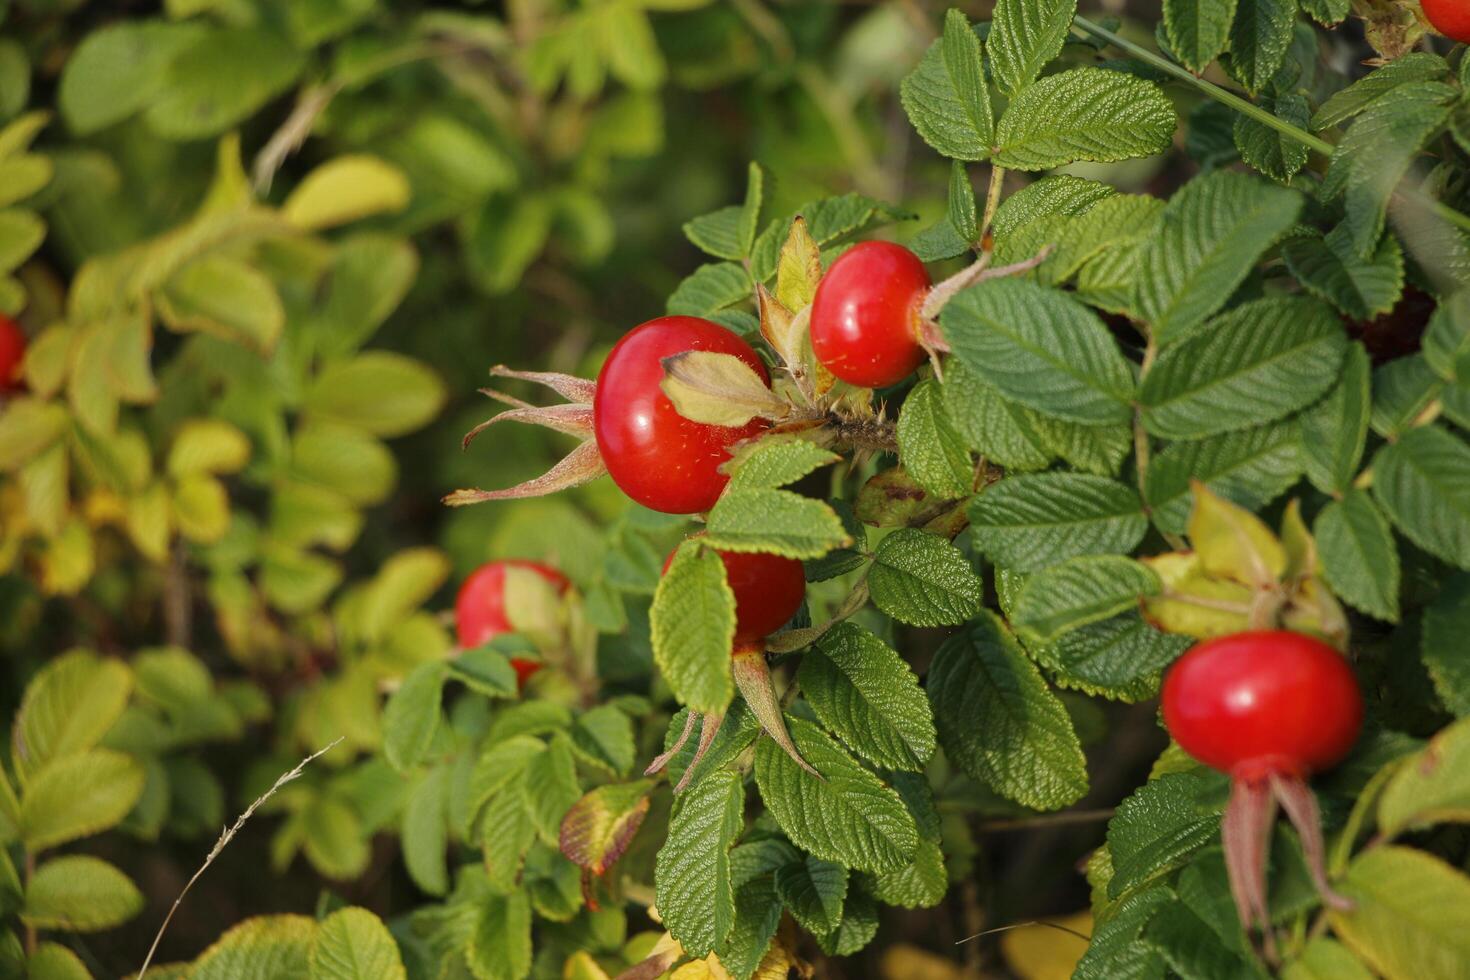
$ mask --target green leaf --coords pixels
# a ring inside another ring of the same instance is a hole
[[[1198,327],[1232,295],[1265,250],[1296,221],[1303,205],[1300,193],[1243,174],[1221,171],[1193,179],[1169,201],[1163,212],[1158,234],[1152,238],[1140,257],[1140,271],[1134,302],[1141,318],[1152,325],[1155,339],[1163,346],[1180,339]]]
[[[83,136],[112,125],[149,106],[163,88],[169,67],[178,52],[191,46],[207,33],[202,22],[167,23],[151,20],[121,20],[90,32],[70,55],[63,70],[57,96],[58,106],[71,131]]]
[[[1398,621],[1400,569],[1397,549],[1387,520],[1365,491],[1351,489],[1345,496],[1330,503],[1318,516],[1314,524],[1314,532],[1325,576],[1334,593],[1356,608],[1376,618],[1393,622]]]
[[[1470,292],[1462,291],[1446,298],[1436,307],[1423,337],[1422,348],[1425,359],[1435,372],[1447,380],[1470,380]],[[1385,240],[1394,240],[1390,234]]]
[[[1385,446],[1373,460],[1373,495],[1396,526],[1418,546],[1460,567],[1470,567],[1470,446],[1437,425],[1406,431],[1397,442]]]
[[[506,797],[514,802],[514,811],[520,812],[519,794],[516,788],[520,776],[531,760],[545,751],[545,745],[540,739],[524,733],[513,734],[498,741],[494,739],[496,733],[491,732],[491,743],[477,759],[469,781],[466,812],[467,822],[471,828],[476,824],[481,809],[493,798]]]
[[[973,466],[966,445],[949,418],[944,406],[939,382],[930,379],[920,382],[905,398],[897,424],[899,452],[907,472],[929,493],[937,499],[954,499],[965,495],[970,491],[973,480]]]
[[[1013,476],[989,486],[970,503],[969,512],[975,546],[996,564],[1021,572],[1034,571],[1076,556],[1129,552],[1141,541],[1148,524],[1136,491],[1114,480],[1085,474],[1056,472]]]
[[[1049,215],[1078,215],[1086,213],[1095,203],[1117,193],[1113,188],[1100,182],[1066,174],[1057,174],[1044,177],[1007,196],[997,210],[991,227],[998,242],[1004,242],[1025,226]]]
[[[465,651],[446,663],[448,677],[464,684],[471,689],[488,697],[514,699],[518,692],[517,676],[508,656],[494,647],[496,641],[492,641],[492,645]],[[499,641],[510,647],[512,641],[506,639]],[[523,641],[527,648],[534,648],[528,641]]]
[[[1174,894],[1165,887],[1153,887],[1133,894],[1100,910],[1093,929],[1091,943],[1073,973],[1075,980],[1138,980],[1163,976],[1163,963],[1158,953],[1139,939],[1142,930],[1159,909],[1175,900]]]
[[[519,284],[525,272],[542,252],[551,234],[554,215],[551,198],[543,194],[525,193],[516,195],[496,194],[483,201],[479,208],[468,215],[463,226],[465,238],[465,255],[470,273],[478,285],[493,296],[508,293]]]
[[[1237,115],[1234,124],[1233,137],[1243,159],[1250,166],[1275,180],[1287,182],[1306,165],[1309,154],[1309,148],[1298,139],[1245,115]],[[1272,98],[1259,99],[1260,107],[1279,119],[1301,129],[1306,129],[1310,112],[1306,98],[1297,94],[1287,94]]]
[[[1162,586],[1156,574],[1149,568],[1130,558],[1115,554],[1074,558],[1028,577],[1010,616],[1020,631],[1042,643],[1052,642],[1066,631],[1106,619],[1136,605],[1140,596],[1157,594]]]
[[[795,438],[785,439],[772,437],[758,440],[749,451],[738,454],[730,466],[733,472],[730,482],[730,491],[780,487],[795,482],[819,468],[840,461],[840,456],[810,441]]]
[[[726,581],[724,565],[712,547],[682,547],[659,582],[649,617],[653,657],[679,702],[698,712],[723,712],[735,695],[730,663],[735,627],[735,599]]]
[[[324,356],[344,356],[353,352],[377,330],[402,301],[418,272],[419,260],[412,246],[406,240],[383,234],[367,232],[352,235],[337,245],[325,288],[325,296],[314,324],[317,330],[317,341]]]
[[[940,154],[959,160],[983,160],[989,155],[993,134],[993,118],[982,60],[981,45],[966,17],[960,10],[951,10],[946,18],[942,37],[930,46],[916,67],[900,84],[900,99],[912,124],[923,139]]]
[[[1120,804],[1108,827],[1107,838],[1114,872],[1107,888],[1108,895],[1114,898],[1184,863],[1193,852],[1217,839],[1227,788],[1226,778],[1207,772],[1179,772],[1161,776],[1148,782]]]
[[[1416,51],[1408,53],[1381,66],[1333,95],[1324,102],[1312,119],[1312,129],[1321,130],[1334,126],[1358,114],[1373,104],[1380,97],[1400,85],[1446,78],[1450,71],[1449,66],[1440,55],[1429,52]]]
[[[1224,51],[1229,39],[1230,28],[1236,9],[1236,0],[1163,0],[1163,24],[1169,47],[1178,60],[1198,75]]]
[[[740,213],[737,231],[741,257],[748,257],[752,251],[760,226],[760,219],[765,201],[766,171],[759,163],[751,162],[748,168],[746,195]]]
[[[1373,974],[1341,944],[1329,938],[1319,936],[1310,940],[1295,959],[1285,964],[1281,973],[1282,980],[1373,980]]]
[[[446,861],[448,842],[448,808],[447,769],[439,767],[430,771],[413,789],[404,808],[401,830],[401,843],[405,868],[413,882],[422,890],[433,895],[443,895],[449,891],[449,876]]]
[[[832,549],[846,546],[852,542],[838,516],[826,503],[801,496],[790,491],[771,489],[746,489],[725,493],[709,513],[705,541],[709,547],[725,551],[748,552],[766,552],[797,559],[819,558]]]
[[[54,942],[42,942],[26,961],[24,975],[32,980],[92,980],[92,975],[77,955],[66,947]],[[16,940],[16,949],[19,950],[19,940]]]
[[[443,661],[432,661],[420,665],[407,675],[398,689],[388,700],[383,713],[383,747],[385,757],[396,770],[403,772],[413,769],[422,761],[432,742],[440,721],[443,684],[446,678],[446,667]]]
[[[945,336],[959,361],[1006,397],[1048,415],[1090,425],[1127,421],[1133,389],[1133,375],[1107,328],[1094,313],[1064,293],[1021,279],[1000,279],[961,292],[948,304],[941,317]]]
[[[1290,488],[1302,473],[1301,437],[1295,422],[1289,421],[1199,440],[1173,443],[1152,459],[1145,475],[1144,496],[1152,511],[1153,522],[1162,530],[1184,534],[1192,506],[1191,478],[1199,480],[1214,493],[1251,511],[1259,508]]]
[[[69,855],[44,862],[35,872],[26,887],[24,905],[20,913],[23,921],[34,928],[72,932],[94,932],[113,928],[132,918],[143,910],[144,896],[125,874],[104,860],[86,855]]]
[[[532,962],[532,914],[528,895],[522,891],[503,896],[488,896],[479,903],[465,952],[465,957],[474,976],[486,980],[515,980],[528,976]]]
[[[777,894],[801,926],[809,932],[819,935],[830,933],[840,924],[849,881],[848,869],[841,865],[807,855],[801,861],[782,866],[775,872],[775,883]]]
[[[860,756],[881,768],[920,771],[935,747],[935,731],[929,704],[908,664],[877,636],[854,624],[845,621],[832,627],[803,657],[797,678],[804,696],[824,725]]]
[[[1470,577],[1462,573],[1450,577],[1444,584],[1439,594],[1425,611],[1422,623],[1421,655],[1438,695],[1448,709],[1460,718],[1470,715],[1470,658],[1463,656],[1463,640],[1470,632]]]
[[[423,363],[392,352],[370,351],[345,362],[332,365],[321,372],[307,394],[305,408],[313,418],[355,426],[376,435],[388,437],[406,434],[423,426],[435,417],[444,403],[446,395],[441,380]]]
[[[705,774],[722,769],[738,758],[760,733],[760,726],[743,701],[735,701],[727,713],[713,741],[695,769],[690,783],[697,782]],[[697,752],[698,739],[691,737],[668,763],[669,778],[677,785]],[[681,733],[688,714],[688,709],[681,709],[670,721],[662,746],[664,751],[670,750]]]
[[[299,980],[310,975],[310,955],[318,924],[304,915],[273,915],[249,918],[227,931],[195,961],[189,973],[190,980]]]
[[[1370,423],[1375,432],[1389,439],[1396,438],[1409,428],[1420,423],[1445,386],[1443,379],[1435,373],[1421,352],[1409,356],[1397,358],[1376,368],[1373,373],[1373,398]]]
[[[312,799],[299,815],[302,838],[302,848],[311,865],[325,877],[338,881],[346,881],[357,878],[365,871],[371,858],[371,852],[358,814],[345,800],[322,792]]]
[[[1225,980],[1240,977],[1262,976],[1241,953],[1226,946],[1217,932],[1191,907],[1181,902],[1166,904],[1157,910],[1142,931],[1142,941],[1157,951],[1175,974],[1182,977]]]
[[[913,857],[918,840],[914,819],[896,793],[857,762],[812,723],[788,715],[786,724],[800,753],[821,775],[820,780],[798,765],[771,738],[757,741],[754,773],[768,811],[794,844],[816,857],[861,870],[880,872],[903,866]]]
[[[1301,414],[1302,458],[1308,480],[1325,493],[1342,493],[1357,474],[1364,450],[1369,423],[1371,365],[1362,344],[1354,342],[1348,346],[1339,377],[1324,399]]]
[[[693,957],[706,956],[725,940],[735,921],[735,903],[730,864],[730,849],[741,829],[744,793],[740,776],[730,771],[708,772],[676,800],[665,843],[659,851],[655,871],[656,893],[664,925]]]
[[[1282,64],[1291,45],[1296,11],[1296,0],[1238,0],[1236,12],[1230,33],[1230,69],[1233,76],[1251,92],[1259,92],[1267,86]]]
[[[742,851],[738,847],[732,855],[732,866],[738,886],[735,893],[736,913],[734,925],[725,940],[716,950],[720,964],[734,980],[751,980],[761,964],[780,924],[783,906],[777,892],[773,874],[763,873],[750,876],[742,882],[738,867]]]
[[[1282,255],[1292,273],[1309,292],[1331,303],[1347,316],[1359,320],[1369,320],[1392,309],[1402,294],[1404,279],[1404,260],[1402,250],[1395,235],[1385,234],[1369,259],[1357,255],[1343,225],[1325,236],[1303,235],[1288,239],[1282,246]]]
[[[999,86],[1006,94],[1013,97],[1036,79],[1044,65],[1060,52],[1076,11],[1076,0],[998,0],[993,13],[989,42],[992,69]]]
[[[147,123],[154,133],[167,139],[188,140],[214,136],[239,123],[292,84],[304,69],[307,58],[284,38],[263,28],[222,27],[197,33],[172,57],[156,94],[144,101]]]
[[[1172,103],[1155,84],[1134,76],[1099,68],[1073,68],[1044,78],[1021,91],[1001,116],[996,133],[995,163],[1005,167],[1030,171],[1047,169],[1076,161],[1112,162],[1161,153],[1168,148],[1178,121]],[[1017,7],[1023,6],[1023,0],[1014,0]]]
[[[878,906],[869,894],[854,884],[850,889],[845,903],[842,923],[831,933],[816,937],[819,946],[828,956],[850,956],[862,950],[872,941],[878,930],[880,923]]]
[[[1154,696],[1158,693],[1162,671],[1189,648],[1193,641],[1187,637],[1160,632],[1135,613],[1129,612],[1067,632],[1053,643],[1036,647],[1030,651],[1039,664],[1048,671],[1059,686],[1077,689],[1089,694],[1134,703]]]
[[[873,564],[867,577],[874,604],[899,621],[918,626],[957,625],[974,616],[983,606],[983,585],[962,553],[945,539],[916,529],[900,528],[882,539],[875,550]]]
[[[407,207],[411,194],[408,178],[399,168],[377,157],[366,154],[350,154],[337,157],[315,168],[295,187],[282,205],[282,217],[297,227],[313,231],[333,227],[375,215],[399,212]]]
[[[521,783],[523,803],[544,843],[554,848],[558,845],[561,822],[566,814],[578,800],[582,793],[576,770],[575,758],[568,737],[559,734],[550,741],[547,750],[528,759]]]
[[[1084,214],[1075,216],[1052,216],[1027,227],[1026,234],[1016,238],[1030,238],[1033,233],[1041,234],[1056,249],[1037,270],[1038,280],[1047,285],[1060,285],[1075,276],[1084,265],[1103,254],[1143,243],[1155,232],[1165,202],[1149,196],[1117,194],[1098,202]],[[1015,253],[1015,248],[1006,248],[1004,261],[1021,260],[1031,256]]]
[[[6,273],[18,267],[40,246],[46,235],[46,223],[31,210],[20,208],[0,209],[0,273]]]
[[[1470,906],[1470,878],[1429,854],[1395,845],[1366,849],[1353,861],[1338,888],[1355,904],[1350,911],[1328,910],[1329,920],[1336,935],[1378,974],[1391,978],[1458,977],[1470,973],[1470,934],[1463,928],[1463,909]]]
[[[12,472],[44,453],[59,442],[69,429],[70,419],[65,408],[55,403],[24,397],[9,401],[4,412],[0,414],[0,470]]]
[[[396,941],[381,920],[368,910],[358,907],[347,907],[339,910],[322,920],[317,929],[310,953],[310,980],[403,980],[407,976]]]
[[[144,770],[132,756],[110,750],[94,748],[55,758],[35,772],[26,787],[21,804],[19,827],[21,838],[29,851],[36,852],[113,827],[127,815],[142,794],[145,780]]]
[[[718,258],[734,261],[738,261],[745,257],[745,246],[741,239],[741,223],[744,212],[743,207],[732,205],[695,218],[684,224],[683,230],[689,241],[705,252]]]
[[[626,775],[634,764],[637,752],[632,722],[628,715],[614,705],[604,704],[593,708],[579,716],[571,733],[573,747],[580,756],[606,769],[615,775]]]
[[[202,332],[263,352],[272,351],[285,325],[284,308],[275,287],[269,279],[253,267],[238,259],[223,255],[206,255],[183,266],[168,279],[158,296],[160,316],[170,328],[179,332]]]
[[[1044,468],[1050,460],[1050,454],[1035,422],[1037,416],[1030,410],[1007,399],[994,387],[956,358],[952,358],[946,365],[942,390],[946,410],[954,426],[971,449],[1007,469],[1019,472]]]
[[[37,673],[27,686],[13,725],[13,756],[18,776],[25,780],[51,760],[85,751],[99,743],[125,709],[133,684],[133,676],[124,663],[115,658],[100,658],[86,651],[76,651],[54,658]]]
[[[1197,334],[1164,351],[1145,376],[1138,392],[1145,426],[1153,435],[1170,439],[1196,439],[1275,421],[1317,400],[1334,382],[1348,342],[1337,317],[1324,303],[1305,297],[1278,297],[1245,303],[1216,318]]]
[[[873,882],[874,895],[885,904],[906,908],[931,908],[941,904],[946,894],[949,882],[944,856],[939,844],[929,838],[921,838],[913,861],[903,868],[878,875]]]
[[[666,309],[669,314],[706,316],[752,297],[753,291],[750,277],[741,265],[731,262],[704,264],[682,281],[667,301]]]
[[[951,163],[950,181],[947,197],[947,220],[964,246],[959,251],[968,251],[969,244],[979,237],[979,220],[973,187],[968,169],[964,162],[956,160]]]
[[[949,761],[1006,797],[1034,809],[1059,809],[1083,797],[1088,785],[1084,756],[1065,706],[1047,687],[1037,669],[998,618],[986,610],[937,650],[926,681],[941,744]]]
[[[1386,837],[1392,838],[1409,830],[1420,829],[1447,822],[1470,823],[1470,720],[1461,720],[1441,730],[1420,750],[1397,765],[1378,799],[1377,818],[1380,832]]]

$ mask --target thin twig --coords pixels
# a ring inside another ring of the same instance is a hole
[[[979,823],[977,829],[982,832],[1032,829],[1041,827],[1079,824],[1110,820],[1116,811],[1112,808],[1078,810],[1020,818],[993,820]]]
[[[1035,920],[997,927],[980,932],[957,941],[955,945],[959,945],[988,935],[1033,926],[1040,926],[1052,928],[1066,933],[1090,943],[1092,937],[1069,927],[1045,920]]]
[[[159,944],[176,911],[193,885],[213,862],[258,808],[286,784],[301,776],[306,766],[342,742],[345,738],[340,736],[324,747],[304,759],[293,769],[285,773],[261,796],[251,803],[232,826],[224,830],[202,864],[184,886],[166,916],[154,938],[144,962],[137,975],[136,980],[142,980],[155,954]]]

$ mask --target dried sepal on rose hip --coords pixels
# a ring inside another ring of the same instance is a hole
[[[1335,908],[1351,908],[1351,903],[1332,889],[1324,867],[1324,847],[1317,802],[1306,782],[1311,775],[1336,766],[1352,749],[1362,728],[1363,704],[1358,682],[1343,656],[1321,640],[1289,631],[1257,630],[1220,637],[1195,645],[1168,670],[1162,689],[1163,720],[1174,740],[1197,761],[1230,775],[1232,788],[1221,828],[1231,892],[1243,928],[1259,928],[1268,958],[1276,957],[1267,898],[1266,865],[1278,804],[1297,831],[1309,870],[1325,902]]]
[[[735,629],[731,653],[733,678],[744,700],[764,731],[798,764],[820,779],[820,774],[804,760],[790,738],[766,659],[765,639],[788,622],[798,612],[805,595],[805,569],[800,561],[769,553],[715,551],[723,563],[726,580],[735,598]],[[723,721],[723,714],[708,713],[700,716],[690,711],[678,740],[647,767],[646,776],[660,772],[689,740],[697,720],[701,726],[698,747],[675,791],[684,789]],[[666,574],[680,548],[676,547],[666,558],[662,571]]]
[[[522,632],[534,643],[558,645],[560,641],[551,616],[540,614],[547,599],[559,599],[571,589],[571,582],[556,569],[538,562],[512,559],[485,563],[466,577],[457,594],[455,604],[455,627],[459,649],[468,650],[481,646],[504,634]],[[544,665],[540,662],[524,658],[511,658],[510,663],[521,686]]]

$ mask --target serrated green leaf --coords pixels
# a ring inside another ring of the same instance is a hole
[[[1314,524],[1314,533],[1326,578],[1334,593],[1356,608],[1376,618],[1396,622],[1399,615],[1399,562],[1397,549],[1387,520],[1365,491],[1351,490],[1342,499],[1331,502],[1318,516]]]
[[[442,692],[446,674],[445,663],[433,660],[416,667],[405,679],[386,704],[383,717],[384,756],[396,770],[403,772],[416,767],[429,748],[440,721]]]
[[[1169,47],[1178,60],[1198,75],[1226,49],[1236,6],[1236,0],[1163,0],[1163,24]]]
[[[616,775],[626,775],[635,762],[636,750],[632,722],[628,715],[614,705],[605,704],[593,708],[579,716],[571,733],[573,747],[582,756]]]
[[[695,218],[684,224],[683,230],[689,241],[707,253],[716,257],[733,261],[738,261],[745,257],[741,223],[745,210],[740,206],[731,205]]]
[[[1449,578],[1434,601],[1425,611],[1422,623],[1421,655],[1438,695],[1447,708],[1458,717],[1470,716],[1470,658],[1463,656],[1463,640],[1470,632],[1470,576],[1460,573]]]
[[[99,743],[124,710],[133,686],[133,676],[124,663],[114,658],[100,658],[86,651],[74,651],[53,659],[35,675],[27,686],[14,722],[12,737],[13,756],[18,776],[25,780],[50,760],[83,751]]]
[[[1418,546],[1457,566],[1470,568],[1470,449],[1463,441],[1437,426],[1407,430],[1396,443],[1385,446],[1373,459],[1373,494],[1395,525]]]
[[[1132,611],[1067,632],[1053,643],[1036,647],[1030,651],[1039,664],[1052,674],[1055,684],[1090,694],[1132,703],[1152,697],[1158,693],[1163,669],[1183,654],[1193,641],[1187,637],[1160,632]]]
[[[1232,75],[1251,92],[1257,92],[1266,87],[1281,66],[1291,45],[1297,0],[1238,0],[1229,40],[1230,58],[1229,65]]]
[[[687,546],[678,552],[668,570],[660,580],[649,617],[654,658],[676,697],[693,711],[722,713],[735,695],[729,662],[735,631],[735,599],[727,583],[723,564],[713,549]]]
[[[1348,342],[1337,317],[1324,303],[1305,297],[1281,297],[1253,301],[1234,308],[1207,324],[1199,333],[1164,351],[1143,379],[1138,392],[1145,426],[1156,436],[1171,439],[1196,439],[1275,421],[1315,401],[1333,384]]]
[[[791,841],[812,855],[856,869],[879,872],[903,866],[910,860],[919,842],[915,822],[897,794],[860,765],[811,722],[788,716],[787,723],[799,753],[823,776],[820,780],[794,762],[771,738],[757,742],[754,768],[756,781],[768,810]]]
[[[1020,631],[1042,643],[1052,642],[1069,630],[1109,618],[1136,604],[1141,596],[1156,594],[1162,588],[1159,579],[1151,569],[1127,557],[1115,555],[1098,555],[1074,558],[1029,576],[1010,617]]]
[[[448,841],[448,769],[439,767],[430,771],[413,789],[404,808],[401,835],[404,864],[409,876],[420,889],[432,895],[445,895],[449,889],[449,876],[446,860]]]
[[[1034,428],[1046,450],[1079,470],[1101,476],[1114,476],[1133,447],[1133,427],[1127,423],[1099,426],[1088,426],[1038,414],[1033,417]]]
[[[1159,231],[1140,255],[1140,270],[1134,303],[1141,317],[1152,326],[1155,340],[1162,346],[1183,338],[1225,303],[1268,247],[1295,222],[1303,206],[1300,194],[1243,174],[1221,171],[1194,179],[1170,200],[1162,215]]]
[[[340,909],[322,920],[317,929],[310,955],[310,980],[402,980],[407,976],[396,942],[384,923],[368,910],[358,907]]]
[[[883,873],[875,877],[873,884],[874,896],[885,904],[910,909],[935,907],[943,901],[949,884],[944,855],[938,842],[924,837],[919,843],[914,860],[903,868]]]
[[[1356,474],[1365,447],[1371,407],[1371,368],[1368,355],[1360,343],[1351,343],[1347,348],[1339,378],[1327,395],[1301,415],[1302,458],[1307,476],[1316,487],[1326,493],[1340,493],[1349,485]]]
[[[850,889],[845,903],[842,923],[833,932],[816,937],[819,946],[828,956],[850,956],[862,950],[872,941],[878,930],[880,923],[878,906],[869,894],[854,884]]]
[[[875,549],[874,562],[867,578],[874,604],[897,620],[917,626],[957,625],[972,617],[980,610],[983,599],[983,585],[962,553],[943,538],[911,528],[900,528],[884,538]]]
[[[775,885],[777,893],[800,925],[810,932],[820,935],[830,933],[840,924],[848,887],[849,871],[842,865],[807,855],[802,860],[778,868],[775,874]]]
[[[88,855],[66,855],[40,864],[26,886],[24,904],[20,912],[22,920],[33,928],[74,932],[91,932],[111,929],[136,916],[144,907],[143,895],[126,875],[108,862]]]
[[[1144,497],[1160,530],[1184,534],[1192,505],[1191,479],[1197,479],[1218,495],[1251,511],[1259,508],[1287,490],[1301,475],[1303,466],[1300,434],[1296,423],[1289,421],[1199,440],[1173,443],[1153,458],[1145,474]]]
[[[1311,123],[1313,130],[1322,130],[1338,124],[1360,113],[1385,93],[1402,84],[1442,79],[1449,75],[1449,66],[1439,54],[1417,51],[1408,53],[1381,66],[1333,95],[1324,102],[1313,117]]]
[[[1354,902],[1351,910],[1328,910],[1329,920],[1336,935],[1377,973],[1394,980],[1414,978],[1454,978],[1470,972],[1470,935],[1463,927],[1462,910],[1470,904],[1470,879],[1453,867],[1424,852],[1394,845],[1364,850],[1352,863],[1338,889]]]
[[[405,434],[421,427],[437,415],[446,398],[443,384],[434,372],[421,362],[388,351],[371,351],[326,368],[317,377],[306,397],[305,410],[315,418],[335,421],[363,429],[375,435],[389,437]]]
[[[668,314],[706,316],[753,296],[750,278],[741,265],[731,262],[702,265],[681,282],[666,303]]]
[[[142,103],[146,108],[145,118],[151,131],[167,139],[190,140],[218,135],[238,123],[294,83],[306,64],[305,53],[296,49],[284,37],[264,28],[218,27],[190,37],[169,62],[156,95]]]
[[[903,404],[897,425],[899,452],[908,473],[931,495],[940,500],[957,498],[969,493],[973,479],[973,466],[966,445],[949,418],[943,402],[939,382],[929,379],[919,383],[909,394]]]
[[[318,925],[312,918],[301,915],[269,915],[246,919],[226,932],[195,961],[188,975],[193,980],[298,980],[309,975],[310,952]]]
[[[94,748],[53,759],[34,773],[26,788],[21,802],[19,826],[20,837],[30,852],[38,852],[68,841],[100,832],[114,826],[124,818],[141,796],[145,780],[144,770],[132,756],[106,749]]]
[[[1005,398],[994,387],[956,358],[946,365],[942,391],[946,410],[954,426],[972,450],[1009,470],[1022,471],[1044,468],[1051,458],[1035,425],[1032,411]]]
[[[1329,938],[1319,936],[1310,940],[1297,957],[1284,965],[1281,975],[1282,980],[1373,980],[1373,974],[1341,944]]]
[[[1085,762],[1073,725],[1062,702],[1047,688],[1039,672],[1001,622],[990,612],[983,612],[962,631],[946,641],[936,653],[926,682],[942,746],[949,761],[1010,799],[1036,809],[1058,809],[1080,799],[1088,789]]]
[[[1451,822],[1470,823],[1470,720],[1461,720],[1441,730],[1423,748],[1396,767],[1378,799],[1377,816],[1379,830],[1386,837],[1394,837],[1406,831]]]
[[[1142,931],[1142,942],[1157,951],[1175,974],[1182,977],[1219,979],[1262,976],[1242,954],[1226,946],[1216,932],[1189,906],[1181,902],[1167,904],[1156,911]]]
[[[1433,370],[1446,380],[1470,380],[1470,292],[1462,291],[1444,299],[1435,309],[1424,334],[1422,345],[1424,357]]]
[[[562,854],[579,867],[594,875],[603,875],[625,852],[650,809],[650,793],[654,785],[651,780],[644,779],[625,784],[608,784],[588,792],[570,809],[563,820],[560,832],[559,848]]]
[[[553,848],[558,846],[560,827],[564,816],[578,800],[582,793],[576,769],[576,764],[569,739],[564,735],[558,735],[550,741],[545,751],[528,759],[520,784],[523,803],[542,841]]]
[[[780,487],[795,482],[817,469],[838,461],[841,457],[829,450],[803,439],[766,438],[757,441],[749,451],[739,453],[731,463],[732,476],[729,484],[731,491]]]
[[[1000,89],[1013,97],[1036,79],[1044,65],[1060,52],[1076,11],[1076,0],[998,0],[993,13],[989,41],[991,66]]]
[[[532,962],[532,914],[528,893],[517,892],[503,896],[486,896],[475,909],[473,923],[464,954],[472,975],[483,980],[517,980],[528,975]]]
[[[1110,333],[1094,313],[1067,295],[1023,279],[1002,279],[975,286],[957,295],[941,314],[944,334],[956,356],[967,368],[998,389],[1004,396],[1046,414],[1085,424],[1099,425],[1127,420],[1133,389],[1133,375]]]
[[[965,247],[959,251],[965,251],[979,235],[979,220],[973,187],[968,169],[963,161],[952,161],[949,187],[947,195],[947,220]],[[982,71],[980,84],[984,84]],[[969,31],[968,25],[964,30]]]
[[[1091,475],[1058,472],[1014,476],[993,484],[972,500],[969,509],[973,538],[980,551],[997,564],[1021,572],[1034,571],[1067,559],[1088,554],[1126,553],[1138,544],[1148,527],[1137,492],[1119,482]]]
[[[900,84],[900,98],[911,123],[922,138],[940,154],[959,160],[982,160],[988,156],[993,135],[993,121],[979,41],[963,13],[954,9],[947,15],[942,37],[931,45],[915,68]]]
[[[1235,144],[1245,162],[1258,171],[1278,181],[1287,182],[1306,165],[1310,149],[1298,139],[1245,115],[1237,115],[1234,124],[1233,133]],[[1300,129],[1305,129],[1311,112],[1305,97],[1297,94],[1286,94],[1273,98],[1262,98],[1259,102],[1260,107],[1277,118]]]
[[[1156,229],[1165,202],[1149,196],[1117,194],[1097,202],[1085,214],[1073,216],[1052,216],[1035,224],[1047,230],[1044,236],[1055,249],[1035,272],[1039,281],[1047,285],[1059,285],[1074,277],[1089,261],[1111,250],[1125,249],[1146,241]],[[1020,260],[1030,256],[1008,254],[1003,261]]]
[[[1324,238],[1312,234],[1290,238],[1282,247],[1282,255],[1293,275],[1313,294],[1331,303],[1347,316],[1359,320],[1367,320],[1391,310],[1401,296],[1404,282],[1404,261],[1402,251],[1394,234],[1385,234],[1371,258],[1365,260],[1356,253],[1343,227],[1339,227]]]
[[[83,136],[119,122],[147,107],[163,88],[171,60],[205,33],[204,23],[196,21],[170,23],[153,20],[121,20],[91,31],[70,55],[62,72],[57,105],[72,132]]]
[[[1165,775],[1148,782],[1120,804],[1108,827],[1107,838],[1112,860],[1113,874],[1107,889],[1108,895],[1114,898],[1184,863],[1193,852],[1217,839],[1228,784],[1224,777],[1208,772],[1184,772]]]
[[[1055,214],[1078,215],[1085,213],[1097,202],[1116,193],[1115,189],[1100,182],[1066,174],[1056,174],[1043,177],[1004,198],[997,210],[992,225],[992,230],[998,242],[1003,242],[1024,226],[1046,216]]]
[[[824,725],[858,755],[879,767],[919,771],[933,753],[935,742],[934,725],[929,705],[909,665],[877,636],[850,622],[834,625],[803,657],[797,678],[804,696]],[[829,931],[834,924],[816,932]]]
[[[1106,906],[1096,920],[1090,945],[1073,973],[1075,980],[1144,980],[1163,976],[1163,960],[1154,949],[1140,941],[1139,936],[1143,929],[1160,908],[1175,900],[1174,894],[1165,887],[1153,887],[1130,895],[1117,903]]]
[[[705,956],[722,943],[735,922],[735,901],[730,868],[730,849],[741,828],[744,794],[740,776],[730,771],[717,771],[707,774],[677,798],[667,838],[658,855],[655,878],[659,908],[665,926],[691,956]]]
[[[723,495],[709,514],[705,539],[709,546],[720,550],[742,552],[766,552],[798,559],[819,558],[835,548],[845,547],[851,540],[835,512],[825,503],[784,490],[768,489],[734,490]]]
[[[1072,69],[1043,78],[1020,92],[1006,109],[997,125],[994,159],[998,165],[1027,171],[1043,170],[1076,161],[1111,162],[1160,153],[1169,147],[1177,121],[1173,105],[1154,83],[1118,72],[1089,67]]]

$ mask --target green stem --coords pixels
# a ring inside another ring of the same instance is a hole
[[[981,242],[989,231],[1000,202],[1002,188],[1006,170],[1002,167],[992,164],[980,232]]]
[[[1332,144],[1284,120],[1230,91],[1195,75],[1183,67],[1078,15],[1074,20],[1074,29],[1107,42],[1152,66],[1198,89],[1210,98],[1235,110],[1258,122],[1291,138],[1320,154],[1331,156],[1335,148]],[[1437,216],[1463,230],[1470,231],[1470,218],[1418,189],[1403,188],[1400,192],[1429,206]]]

